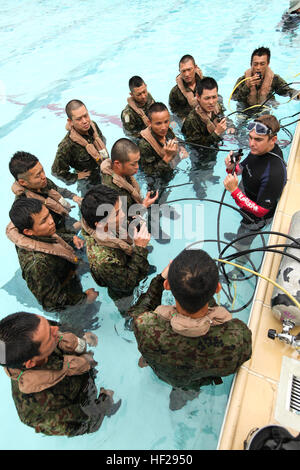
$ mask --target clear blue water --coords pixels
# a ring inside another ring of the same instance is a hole
[[[235,81],[248,68],[251,51],[262,44],[270,47],[272,52],[271,67],[290,83],[300,71],[297,56],[299,49],[299,31],[292,34],[275,31],[288,2],[253,0],[250,4],[241,0],[229,1],[168,0],[162,1],[75,0],[71,2],[64,0],[26,0],[22,2],[2,0],[0,20],[0,84],[2,97],[0,103],[0,126],[2,169],[1,198],[1,256],[0,287],[1,317],[22,310],[38,313],[42,311],[21,276],[15,250],[4,234],[13,197],[10,187],[13,181],[8,169],[8,163],[15,150],[26,150],[38,156],[49,177],[57,146],[65,134],[64,106],[72,98],[82,99],[106,137],[108,149],[123,135],[119,117],[126,104],[128,79],[133,75],[142,75],[155,99],[167,103],[169,91],[174,84],[180,57],[187,53],[192,54],[206,75],[215,77],[226,106]],[[100,326],[96,331],[100,339],[94,355],[100,366],[96,384],[115,390],[115,398],[124,400],[119,412],[110,419],[106,419],[97,433],[74,438],[42,436],[19,421],[11,396],[10,382],[3,371],[0,375],[1,396],[0,415],[0,449],[216,449],[233,377],[226,377],[222,385],[203,388],[199,397],[177,412],[171,412],[168,407],[170,387],[157,379],[150,368],[139,369],[137,365],[139,354],[132,333],[124,330],[124,322],[107,295],[106,290],[95,285],[87,273],[81,280],[85,289],[93,286],[99,290],[102,304],[98,315]],[[154,250],[149,261],[160,270],[190,242],[200,239],[215,239],[218,205],[204,202],[204,223],[197,226],[192,239],[180,239],[162,247],[153,241]],[[207,182],[206,197],[220,200],[223,190],[224,167],[223,160],[225,153],[219,153],[212,175],[220,177],[220,185],[213,181]],[[239,225],[240,215],[228,208],[223,208],[221,220],[221,235]],[[238,284],[235,308],[242,307],[254,291],[254,280]],[[287,104],[288,98],[279,98],[280,105],[274,114],[280,118],[300,110],[295,100]],[[171,184],[189,182],[190,161],[185,159]],[[193,185],[171,189],[169,200],[185,197],[195,197]],[[213,256],[217,255],[216,243],[206,243],[202,246]],[[248,319],[250,307],[237,314],[244,322]],[[237,148],[235,139],[224,141],[228,149]],[[281,132],[278,139],[286,140],[287,136]],[[283,151],[287,159],[289,146]],[[173,298],[165,295],[165,300],[171,302]],[[231,109],[235,110],[235,103],[231,101]],[[145,288],[149,283],[150,277],[144,283]],[[224,201],[231,203],[229,195]]]

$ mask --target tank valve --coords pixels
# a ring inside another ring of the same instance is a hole
[[[300,354],[300,335],[299,333],[296,337],[290,334],[290,330],[294,328],[296,326],[295,325],[292,321],[288,320],[283,320],[283,328],[281,333],[277,333],[275,329],[269,329],[268,332],[268,338],[273,339],[273,341],[276,337],[280,340],[293,347],[297,350],[298,354]]]

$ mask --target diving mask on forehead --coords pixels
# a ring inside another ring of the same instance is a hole
[[[253,131],[253,130],[259,135],[268,135],[273,134],[273,131],[266,125],[258,121],[253,121],[249,123],[247,128],[249,132]]]

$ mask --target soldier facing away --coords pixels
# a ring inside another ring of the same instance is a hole
[[[134,320],[134,331],[142,357],[139,362],[140,367],[149,365],[158,377],[172,386],[170,397],[170,410],[180,409],[188,400],[198,396],[201,386],[222,383],[220,377],[235,373],[240,366],[251,357],[251,332],[245,324],[238,319],[232,319],[232,315],[224,308],[219,306],[209,307],[209,303],[213,295],[221,290],[217,266],[207,253],[201,250],[187,250],[181,252],[162,273],[153,279],[148,290],[129,311]],[[176,306],[160,305],[163,289],[172,290]]]
[[[69,332],[60,333],[58,325],[54,322],[49,322],[44,316],[23,312],[19,312],[7,316],[0,321],[0,364],[5,367],[5,371],[11,380],[12,392],[13,399],[20,419],[24,424],[34,428],[36,432],[48,435],[66,436],[70,437],[97,431],[100,427],[105,416],[111,417],[117,411],[121,404],[121,400],[114,404],[112,398],[114,391],[101,388],[98,394],[94,379],[96,363],[91,352],[87,352],[87,345],[97,346],[97,336],[89,332],[80,338]]]

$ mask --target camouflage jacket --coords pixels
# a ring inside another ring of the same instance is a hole
[[[140,131],[146,128],[142,118],[128,105],[124,109],[121,114],[121,118],[123,126],[124,133],[129,137],[136,139],[140,138]],[[148,96],[146,104],[141,108],[145,113],[147,115],[150,105],[154,102],[153,98],[148,91]]]
[[[172,112],[180,118],[183,119],[187,117],[190,112],[193,108],[189,104],[186,98],[182,93],[176,84],[172,89],[169,95],[169,105]],[[195,97],[196,93],[196,89],[197,85],[200,81],[200,77],[196,74],[195,79],[196,77],[196,86],[194,90],[193,90],[187,85],[183,82],[185,87],[187,91],[192,91]]]
[[[20,391],[17,380],[11,380],[13,398],[20,420],[25,424],[34,428],[36,432],[41,432],[47,435],[59,435],[74,436],[94,431],[95,423],[99,415],[92,418],[84,412],[81,405],[85,405],[89,398],[89,391],[93,387],[94,381],[92,377],[92,370],[80,375],[66,376],[62,381],[52,387],[36,393],[25,394]],[[63,366],[63,361],[64,353],[57,347],[49,357],[47,363],[41,367],[37,367],[34,369],[60,370]],[[98,399],[94,391],[94,399]]]
[[[274,92],[281,96],[288,96],[292,97],[298,91],[288,86],[284,79],[282,79],[279,75],[275,74],[272,83],[270,91],[267,98],[270,99]],[[245,81],[239,85],[232,95],[232,99],[239,102],[244,104],[246,108],[249,106],[248,101],[248,96],[250,93],[250,89],[247,84],[247,81]],[[245,74],[244,76],[239,77],[235,85],[236,86],[245,78]]]
[[[62,311],[71,306],[82,304],[86,304],[86,295],[82,289],[81,283],[76,273],[77,266],[65,259],[57,256],[36,251],[28,251],[16,246],[16,248],[23,277],[26,282],[28,287],[45,311]],[[73,234],[63,234],[59,234],[70,246],[73,238]],[[53,239],[46,237],[34,238],[46,242],[53,243]]]
[[[215,132],[209,133],[206,125],[202,120],[195,110],[192,110],[187,117],[184,122],[182,127],[182,131],[188,143],[192,144],[208,146],[212,145],[217,146],[218,143],[222,141],[222,136],[217,135]],[[224,114],[225,108],[219,103],[221,109],[221,113]],[[211,119],[213,121],[217,116],[214,112]]]
[[[179,335],[172,330],[170,323],[156,314],[154,310],[161,302],[164,280],[159,274],[152,281],[147,292],[141,296],[135,306],[131,307],[129,313],[134,319],[134,330],[139,350],[143,357],[159,378],[174,387],[198,391],[201,386],[211,384],[215,377],[225,376],[235,373],[240,366],[251,357],[251,332],[245,324],[238,319],[234,319],[220,325],[211,327],[206,335],[192,338]]]
[[[68,199],[73,199],[73,197],[77,195],[65,188],[58,187],[53,181],[48,178],[47,179],[47,185],[46,187],[41,189],[37,194],[42,196],[46,199],[47,199],[49,195],[48,194],[51,189],[53,189],[61,194],[62,197]],[[61,215],[57,213],[52,210],[50,210],[50,212],[54,220],[56,227],[56,229],[58,233],[62,232],[63,233],[67,232],[65,222],[66,219],[64,215]],[[34,193],[35,192],[32,188],[30,191]],[[16,200],[19,197],[21,196],[16,196]]]
[[[107,174],[101,173],[102,180],[102,184],[103,184],[117,191],[120,197],[126,197],[127,199],[127,207],[128,209],[131,205],[136,204],[136,202],[133,198],[131,194],[125,189],[115,184],[114,184],[112,176]]]
[[[148,252],[146,248],[135,246],[131,256],[126,254],[123,250],[100,245],[86,232],[82,229],[82,234],[86,241],[86,250],[92,276],[97,284],[104,287],[108,287],[108,293],[113,300],[117,300],[123,297],[131,295],[134,289],[139,283],[148,274],[149,268],[149,264],[147,260]]]
[[[54,176],[68,184],[73,184],[78,180],[77,176],[77,172],[86,171],[84,170],[91,171],[91,175],[86,179],[93,184],[101,184],[100,172],[100,168],[96,161],[92,158],[84,147],[77,143],[72,141],[69,136],[69,131],[61,142],[60,142],[51,171]],[[88,135],[82,135],[89,143],[93,143],[93,131],[91,127]],[[94,123],[100,138],[105,142],[105,138],[96,123]],[[69,170],[74,168],[74,172]]]
[[[139,142],[139,147],[141,156],[140,161],[140,166],[144,173],[148,176],[152,176],[156,178],[163,177],[169,178],[173,176],[174,172],[170,165],[164,162],[161,157],[145,139],[141,138]],[[167,140],[174,139],[175,135],[171,129],[169,128],[166,138]],[[163,147],[163,146],[152,131],[152,134],[155,138],[160,146]]]

